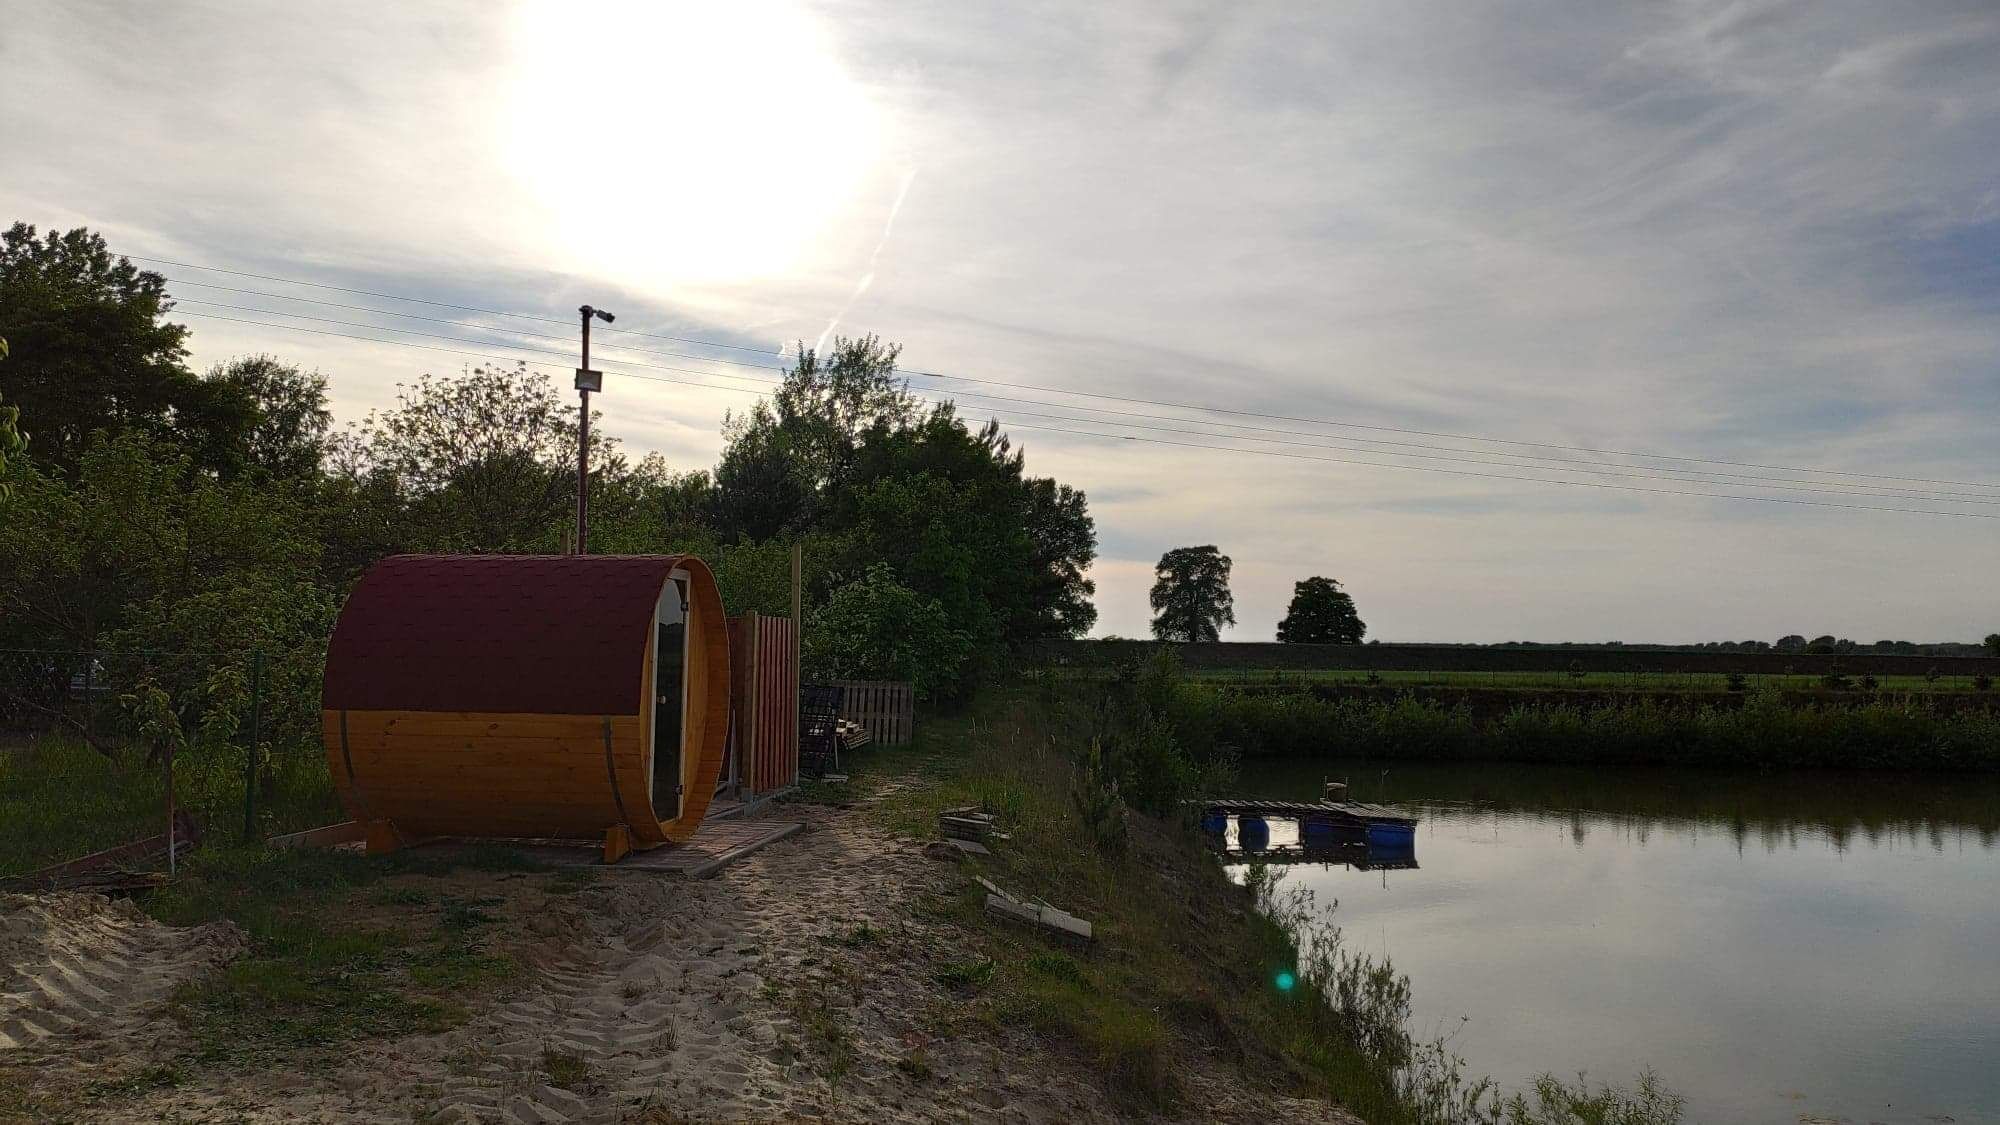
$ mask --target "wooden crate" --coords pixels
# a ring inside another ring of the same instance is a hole
[[[835,681],[843,690],[841,717],[857,722],[867,728],[875,742],[887,745],[907,744],[914,734],[914,692],[911,683],[896,681]]]

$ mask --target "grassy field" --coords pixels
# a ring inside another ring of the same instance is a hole
[[[108,756],[71,737],[43,736],[0,742],[0,877],[17,874],[166,831],[166,770],[132,750]],[[345,819],[328,781],[325,757],[316,745],[274,756],[259,787],[257,829],[260,836],[314,827]],[[243,834],[245,769],[241,756],[187,753],[175,759],[174,780],[177,807],[187,811],[208,840],[240,840]]]
[[[1319,685],[1506,689],[1524,691],[1723,693],[1742,690],[1800,692],[1833,692],[1819,675],[1743,675],[1740,687],[1733,687],[1729,676],[1720,673],[1500,672],[1432,671],[1373,671],[1348,669],[1271,670],[1267,669],[1187,669],[1182,673],[1190,681],[1228,685],[1265,685],[1284,686]],[[1872,690],[1862,677],[1848,677],[1848,692],[1870,690],[1887,694],[1979,692],[1974,676],[1928,677],[1913,675],[1875,678]],[[1065,673],[1081,679],[1110,679],[1119,675],[1115,670],[1077,668]]]

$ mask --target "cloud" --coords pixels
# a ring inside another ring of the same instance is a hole
[[[1989,155],[2000,148],[1999,16],[1988,3],[1713,2],[1583,7],[1525,0],[1449,10],[1423,4],[1099,5],[1054,19],[1015,9],[772,4],[709,22],[617,6],[580,9],[578,46],[536,56],[533,8],[382,6],[305,11],[220,5],[64,9],[0,0],[0,208],[29,221],[103,228],[123,250],[558,317],[586,299],[644,330],[771,348],[839,326],[903,342],[910,366],[1046,386],[1388,426],[1957,480],[2000,480],[1993,435],[2000,410],[2000,198]],[[1314,572],[1343,578],[1378,636],[1413,639],[1770,637],[1796,630],[1910,638],[1984,635],[2000,612],[1994,527],[1966,521],[1610,493],[1112,441],[1019,428],[1032,468],[1089,489],[1104,541],[1102,629],[1143,633],[1151,562],[1169,546],[1215,541],[1238,560],[1239,636],[1269,636],[1293,581]],[[272,350],[326,369],[344,416],[384,403],[397,380],[456,362],[395,348],[193,320],[201,360]],[[686,464],[709,459],[727,392],[616,382],[605,403],[613,433]],[[590,120],[523,114],[523,91],[575,78]],[[652,81],[645,64],[694,55],[710,77],[698,90]],[[581,228],[552,221],[551,183],[601,212]]]

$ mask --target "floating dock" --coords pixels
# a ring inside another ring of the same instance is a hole
[[[1240,817],[1244,816],[1302,820],[1312,817],[1324,817],[1354,825],[1415,826],[1416,817],[1390,807],[1376,804],[1346,801],[1301,802],[1276,800],[1219,798],[1191,801],[1208,812]]]

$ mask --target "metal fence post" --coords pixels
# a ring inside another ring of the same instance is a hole
[[[250,736],[246,758],[244,832],[246,841],[254,841],[256,837],[255,803],[258,780],[258,761],[261,743],[261,700],[263,688],[263,654],[261,649],[255,649],[252,654]]]

